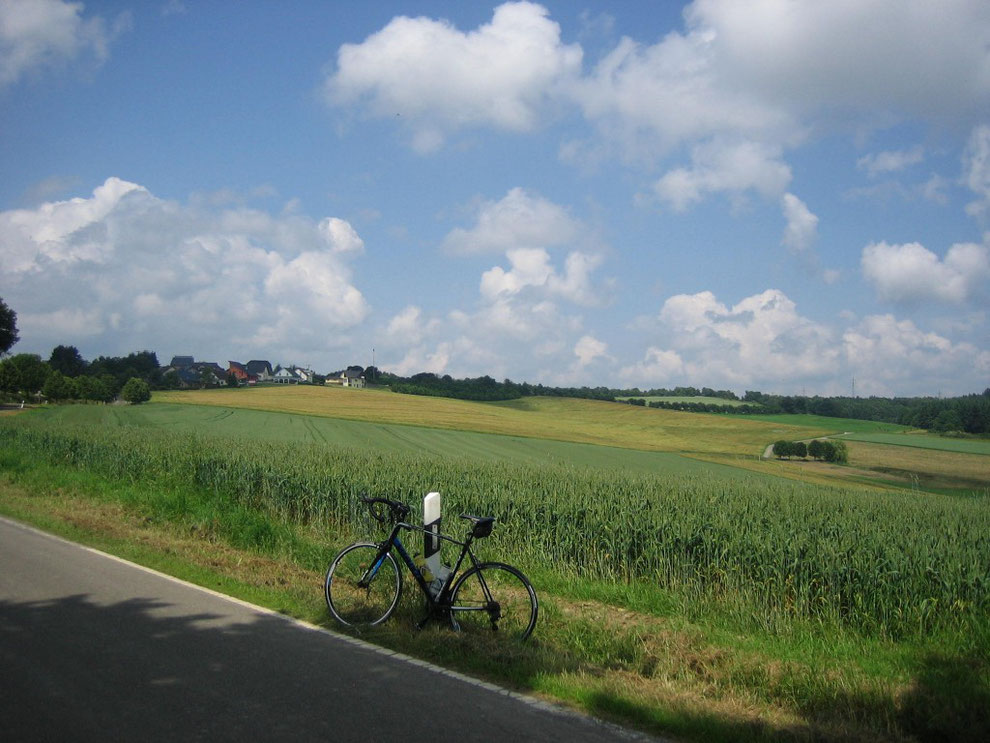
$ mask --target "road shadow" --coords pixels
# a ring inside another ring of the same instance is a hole
[[[899,720],[904,730],[921,741],[956,741],[960,743],[984,743],[990,740],[990,663],[986,656],[968,655],[957,656],[933,653],[923,659],[920,671],[911,689],[903,699]]]
[[[527,730],[542,741],[580,741],[621,739],[594,721],[572,715],[553,714],[512,696],[474,685],[416,663],[400,662],[383,652],[273,616],[239,609],[231,614],[191,613],[164,602],[141,597],[104,605],[83,594],[45,601],[21,602],[0,599],[0,739],[7,742],[140,740],[145,741],[370,741],[396,738],[469,741],[525,739]]]
[[[257,655],[260,647],[284,641],[284,623],[273,617],[232,623],[212,614],[176,614],[167,603],[140,598],[107,605],[98,604],[81,594],[51,601],[19,603],[0,600],[0,716],[6,741],[78,740],[217,740],[242,736],[254,739],[325,739],[293,724],[300,694],[304,694],[305,668],[270,666],[268,678],[251,680],[238,670],[238,657]]]

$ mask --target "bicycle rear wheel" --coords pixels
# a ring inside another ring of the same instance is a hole
[[[392,614],[400,599],[402,584],[400,571],[391,553],[386,553],[375,565],[379,552],[379,545],[371,543],[356,543],[342,550],[330,565],[325,580],[325,596],[330,613],[343,624],[356,627],[376,625],[386,620]]]
[[[451,605],[451,617],[454,627],[466,632],[494,631],[505,636],[525,640],[532,632],[537,620],[538,602],[535,592],[528,580],[517,568],[501,563],[484,563],[468,570],[458,579],[452,590]]]

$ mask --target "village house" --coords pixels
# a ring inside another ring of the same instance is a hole
[[[309,384],[314,383],[315,373],[310,369],[294,366],[283,368],[279,366],[271,377],[269,381],[279,384],[294,384],[305,383]]]
[[[349,369],[340,373],[339,377],[341,385],[345,387],[360,388],[365,388],[365,379],[362,372],[355,370]]]
[[[302,381],[298,375],[294,373],[291,369],[279,367],[274,373],[271,378],[270,381],[277,384],[298,384]]]
[[[228,366],[227,375],[232,375],[237,379],[239,384],[245,384],[252,385],[257,384],[257,376],[249,373],[244,364],[234,361],[228,361]]]
[[[192,356],[173,356],[170,366],[161,368],[163,373],[175,372],[179,379],[181,387],[195,387],[224,384],[231,374],[243,385],[255,385],[261,383],[286,384],[314,384],[318,375],[311,369],[294,365],[284,368],[280,366],[273,367],[269,361],[254,359],[246,363],[230,360],[226,369],[214,362],[196,362]]]
[[[219,364],[213,362],[196,362],[193,356],[173,356],[169,365],[161,369],[163,375],[173,373],[178,377],[180,386],[184,388],[220,385],[225,380],[226,372]]]
[[[251,360],[244,365],[245,369],[249,375],[255,376],[258,382],[264,382],[270,380],[273,375],[272,365],[266,360]]]

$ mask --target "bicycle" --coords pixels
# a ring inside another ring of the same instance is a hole
[[[375,520],[390,527],[389,537],[380,542],[357,542],[343,549],[330,564],[325,581],[325,599],[333,617],[345,625],[360,629],[381,624],[394,613],[402,593],[402,573],[393,553],[398,553],[426,598],[427,614],[417,625],[420,630],[433,618],[448,622],[455,631],[491,631],[524,640],[530,636],[536,623],[538,611],[538,598],[528,579],[515,567],[499,562],[479,562],[471,549],[472,541],[491,535],[496,518],[459,514],[471,524],[463,541],[405,522],[410,510],[407,505],[390,499],[361,497]],[[447,576],[434,577],[417,565],[399,538],[402,530],[426,532],[431,536],[460,546],[460,554]],[[472,565],[458,575],[466,557]]]

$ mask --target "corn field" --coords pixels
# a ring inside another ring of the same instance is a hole
[[[357,498],[362,492],[401,499],[416,507],[428,490],[443,493],[446,530],[458,533],[458,512],[497,516],[499,525],[480,551],[531,572],[665,589],[687,602],[715,602],[772,629],[785,629],[794,619],[849,628],[872,636],[907,637],[942,631],[986,632],[990,614],[990,500],[838,489],[742,475],[738,479],[670,474],[643,475],[560,466],[470,462],[453,458],[387,454],[330,446],[235,441],[161,429],[53,426],[27,419],[0,420],[0,450],[28,452],[33,459],[94,471],[106,477],[138,483],[180,483],[196,486],[285,521],[316,524],[339,532],[358,532],[367,521]]]

